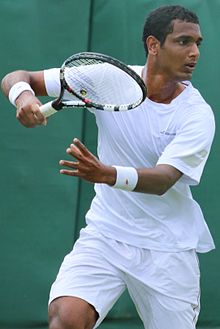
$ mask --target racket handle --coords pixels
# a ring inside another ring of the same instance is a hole
[[[52,105],[52,101],[51,101],[47,103],[41,106],[40,105],[40,110],[41,112],[46,118],[56,113],[58,111],[54,109]]]

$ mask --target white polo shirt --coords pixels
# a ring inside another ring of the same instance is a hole
[[[205,164],[209,154],[214,135],[215,127],[214,117],[210,107],[191,83],[187,82],[184,91],[169,104],[156,103],[147,98],[138,108],[125,112],[106,112],[97,110],[93,110],[98,128],[98,148],[97,152],[100,160],[108,165],[132,166],[136,168],[153,167],[159,164],[168,164],[173,166],[183,173],[181,179],[162,196],[126,191],[115,189],[105,184],[95,184],[95,196],[86,215],[86,223],[96,228],[104,235],[135,246],[156,250],[177,252],[182,250],[195,249],[199,252],[206,252],[214,248],[214,243],[198,203],[193,198],[189,186],[198,184],[200,180]],[[48,95],[56,97],[59,93],[59,69],[45,70],[45,81]],[[131,66],[140,74],[142,66]]]

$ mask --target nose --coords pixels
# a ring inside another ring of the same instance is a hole
[[[189,57],[192,58],[197,58],[195,59],[199,58],[200,54],[199,48],[197,44],[198,43],[193,43],[191,47]]]

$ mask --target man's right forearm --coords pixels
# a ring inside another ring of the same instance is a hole
[[[18,70],[10,73],[6,75],[3,79],[1,83],[1,86],[2,90],[6,97],[8,97],[9,92],[13,85],[20,81],[26,82],[30,85],[34,92],[37,96],[46,96],[47,94],[44,81],[44,76],[43,71],[31,72],[22,70]]]
[[[47,95],[44,80],[44,75],[43,71],[34,72],[26,71],[18,70],[20,71],[15,71],[8,74],[4,77],[1,83],[1,87],[3,92],[10,102],[12,104],[16,107],[16,117],[22,125],[29,128],[34,127],[37,125],[46,124],[46,119],[40,111],[39,106],[42,104],[36,96],[42,96]]]
[[[9,92],[12,86],[16,83],[20,81],[23,81],[28,83],[29,85],[30,83],[30,78],[28,72],[20,70],[19,71],[15,71],[8,74],[3,78],[1,84],[1,88],[6,97],[8,97]]]

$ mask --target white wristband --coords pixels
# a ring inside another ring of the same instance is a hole
[[[16,106],[15,102],[18,97],[21,93],[25,91],[31,91],[34,96],[35,94],[33,90],[30,85],[26,82],[22,81],[19,82],[15,83],[11,88],[9,92],[8,98],[12,105]]]
[[[132,167],[114,166],[116,165],[112,166],[115,167],[117,172],[116,183],[111,187],[128,191],[133,191],[135,188],[137,184],[138,180],[138,174],[136,169]]]

